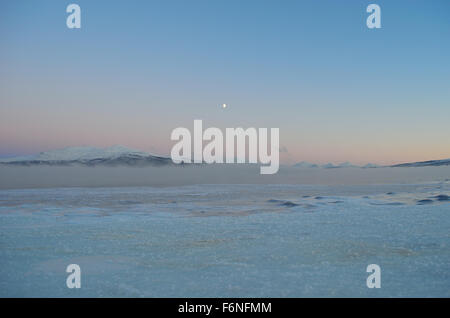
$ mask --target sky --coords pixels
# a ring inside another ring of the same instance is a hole
[[[0,156],[24,155],[71,146],[104,146],[121,145],[166,156],[175,142],[170,140],[171,131],[179,126],[193,130],[193,119],[202,119],[204,127],[280,128],[281,159],[284,164],[305,161],[321,163],[350,161],[357,164],[372,163],[382,164],[450,158],[450,0],[340,1],[332,0],[308,1],[222,0],[100,1],[73,0],[0,1]],[[66,8],[71,2],[81,6],[81,29],[68,29]],[[371,2],[381,6],[381,29],[368,29],[366,8]]]

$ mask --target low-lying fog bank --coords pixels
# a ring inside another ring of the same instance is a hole
[[[159,167],[144,167],[140,168],[126,167],[56,167],[44,166],[22,167],[0,167],[0,189],[34,188],[51,187],[100,187],[133,186],[174,186],[198,184],[316,184],[330,185],[383,184],[403,184],[433,182],[442,182],[450,180],[450,166],[434,167],[390,168],[371,168],[367,169],[355,168],[322,169],[314,168],[297,168],[281,166],[279,172],[273,175],[259,175],[259,165],[211,165],[209,166]]]

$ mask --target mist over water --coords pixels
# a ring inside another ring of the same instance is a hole
[[[281,166],[279,172],[274,175],[259,175],[259,165],[243,164],[219,165],[202,165],[167,167],[86,167],[76,166],[66,167],[44,166],[14,167],[0,166],[0,189],[55,187],[112,187],[135,186],[174,186],[200,184],[310,184],[337,185],[397,183],[401,184],[445,181],[450,179],[450,166],[432,167],[397,168],[340,168],[330,169],[308,168],[300,168]]]

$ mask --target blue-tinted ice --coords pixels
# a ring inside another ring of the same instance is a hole
[[[427,185],[345,186],[258,185],[209,185],[161,188],[73,188],[0,191],[0,296],[113,297],[145,296],[152,297],[332,297],[429,296],[450,297],[450,205],[447,199],[450,192],[449,183]],[[80,264],[82,274],[82,289],[67,289],[65,268],[72,263]],[[382,289],[367,289],[366,284],[366,266],[373,263],[381,266]],[[421,204],[420,200],[430,200],[429,204]]]

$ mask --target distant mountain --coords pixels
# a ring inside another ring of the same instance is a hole
[[[61,149],[44,152],[34,155],[0,159],[0,164],[6,165],[17,166],[49,165],[62,166],[74,165],[95,166],[158,166],[175,165],[169,157],[164,157],[152,155],[148,153],[120,146],[113,146],[107,148],[85,147],[69,147]],[[360,167],[347,162],[337,164],[329,163],[322,165],[303,161],[293,165],[293,167],[302,168],[323,168],[327,169]],[[387,167],[413,167],[436,166],[445,166],[450,165],[450,159],[444,159],[442,160],[434,160],[419,162],[405,163],[392,165]],[[373,168],[384,167],[369,163],[359,168]]]
[[[36,155],[9,158],[0,160],[1,164],[21,166],[42,165],[76,165],[95,166],[99,165],[110,166],[124,165],[129,166],[147,166],[145,165],[158,166],[174,164],[170,158],[151,155],[147,153],[120,146],[113,146],[108,148],[82,147],[72,147],[40,153]]]
[[[367,164],[361,167],[362,168],[377,168],[381,167],[381,166],[371,163],[367,163]]]
[[[348,162],[344,162],[339,164],[338,165],[337,167],[341,168],[345,168],[358,167],[358,166],[351,164],[353,163]]]
[[[409,163],[405,163],[393,165],[390,167],[416,167],[435,166],[445,166],[450,165],[450,157],[449,159],[437,160],[433,160],[418,162]]]
[[[301,168],[317,168],[320,166],[318,165],[313,163],[305,162],[307,161],[303,161],[298,163],[297,163],[293,165],[294,167]]]
[[[355,165],[354,165],[349,162],[344,162],[337,165],[335,165],[331,163],[326,164],[321,166],[321,167],[326,169],[341,168],[350,168],[359,167]]]
[[[347,168],[353,168],[357,167],[362,168],[370,168],[393,167],[414,167],[437,166],[445,166],[450,165],[450,157],[449,159],[437,160],[432,160],[420,162],[405,163],[397,164],[389,166],[384,166],[371,163],[361,166],[354,165],[349,162],[345,162],[338,164],[329,163],[321,165],[316,164],[303,161],[293,165],[294,167],[307,168],[316,168],[318,167],[326,169]]]
[[[322,168],[329,169],[334,168],[338,168],[338,166],[331,163],[329,163],[319,166]]]
[[[301,161],[301,162],[294,164],[293,167],[302,168],[323,168],[327,169],[338,168],[348,168],[359,167],[348,162],[344,162],[336,165],[332,163],[329,163],[322,165],[317,164],[304,161]]]

